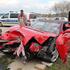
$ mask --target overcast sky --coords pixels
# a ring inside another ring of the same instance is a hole
[[[20,9],[24,9],[24,11],[29,12],[45,12],[43,13],[47,12],[47,10],[51,8],[54,4],[60,2],[61,1],[65,1],[63,0],[0,0],[0,12],[4,12],[15,11],[19,11]],[[66,1],[70,1],[70,0],[66,0]]]

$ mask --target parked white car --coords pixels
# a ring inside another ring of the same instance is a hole
[[[55,17],[54,20],[59,20],[66,21],[69,20],[65,17]]]
[[[11,13],[4,14],[4,15],[0,17],[0,26],[12,26],[16,24],[18,24],[18,13],[17,13],[9,12]]]

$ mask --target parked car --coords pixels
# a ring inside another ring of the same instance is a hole
[[[69,20],[65,17],[55,17],[54,20],[57,20],[66,21]]]
[[[18,13],[10,12],[8,13],[7,13],[1,16],[0,19],[0,26],[12,26],[18,24]]]

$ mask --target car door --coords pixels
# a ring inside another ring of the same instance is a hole
[[[11,13],[10,15],[10,19],[8,20],[12,23],[10,24],[17,24],[18,22],[18,14],[16,13]]]

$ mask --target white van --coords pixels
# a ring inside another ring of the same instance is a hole
[[[18,24],[18,13],[9,12],[11,13],[4,14],[4,15],[0,17],[0,26],[12,26]]]

